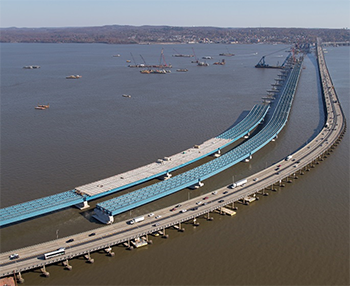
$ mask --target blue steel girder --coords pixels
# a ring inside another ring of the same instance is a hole
[[[200,180],[206,179],[230,167],[248,157],[262,148],[274,138],[286,124],[299,77],[301,69],[301,63],[297,63],[291,71],[286,84],[281,93],[280,99],[269,122],[260,132],[250,139],[220,157],[186,172],[148,187],[142,188],[131,193],[135,196],[129,204],[123,195],[105,202],[102,202],[97,205],[99,209],[104,209],[114,216],[123,212],[158,199],[190,186],[196,183]]]
[[[23,220],[46,213],[58,210],[78,204],[83,203],[84,199],[81,195],[76,194],[73,190],[69,191],[42,198],[16,205],[0,209],[0,226],[6,225],[12,223]]]
[[[93,196],[85,196],[83,197],[73,191],[75,190],[65,192],[24,203],[1,209],[0,210],[0,226],[19,221],[54,211],[81,203],[85,200],[88,201],[122,190],[135,185],[163,175],[168,172],[178,169],[216,152],[221,149],[218,149],[192,160],[168,170],[128,184],[107,191]],[[221,147],[223,148],[239,139],[254,129],[264,118],[270,107],[270,105],[260,104],[254,106],[247,116],[237,124],[220,134],[216,138],[228,139],[232,140]],[[67,194],[73,194],[74,198],[70,198]],[[178,188],[178,184],[174,184],[174,187]],[[191,180],[192,178],[186,179]]]

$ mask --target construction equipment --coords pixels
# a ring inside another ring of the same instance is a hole
[[[282,64],[283,65],[278,65],[278,62],[277,65],[270,65],[265,62],[265,57],[281,51],[285,49],[284,47],[283,49],[279,50],[263,56],[262,57],[258,63],[258,64],[254,66],[257,68],[268,68],[283,69],[286,63],[291,56],[291,53],[289,54]]]

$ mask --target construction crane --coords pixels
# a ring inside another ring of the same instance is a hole
[[[193,61],[190,62],[192,63],[198,63],[199,61],[196,55],[193,47],[192,48],[193,54],[195,58],[195,60]]]
[[[147,66],[146,62],[142,55],[140,53],[140,56],[144,63],[144,66]]]
[[[258,64],[254,66],[257,68],[275,68],[280,69],[284,68],[284,66],[287,61],[291,55],[290,53],[285,60],[282,65],[278,65],[278,62],[275,66],[267,64],[265,61],[265,57],[281,51],[285,49],[284,47],[283,49],[279,50],[263,56],[262,57],[258,63]]]

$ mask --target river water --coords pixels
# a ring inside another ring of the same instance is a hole
[[[141,166],[191,147],[217,135],[232,125],[264,97],[280,70],[253,68],[262,56],[272,53],[266,60],[270,64],[282,63],[289,47],[281,45],[116,45],[91,44],[1,44],[1,207],[7,206],[60,192]],[[23,275],[26,285],[349,285],[349,131],[341,143],[325,161],[291,184],[248,206],[240,206],[237,215],[233,217],[214,215],[214,222],[200,221],[200,226],[185,225],[185,233],[168,230],[169,240],[153,237],[153,245],[130,252],[121,247],[114,247],[115,257],[107,257],[102,252],[92,254],[95,262],[92,266],[80,258],[71,260],[73,271],[65,271],[61,265],[49,266],[50,278],[44,278],[35,270]],[[304,66],[288,123],[276,140],[260,150],[249,163],[241,163],[206,181],[204,188],[194,191],[185,190],[119,216],[115,220],[120,220],[150,212],[205,193],[230,183],[233,179],[238,180],[264,168],[299,148],[318,133],[323,123],[324,117],[317,73],[315,56],[311,53],[305,57]],[[80,212],[72,207],[68,209],[2,228],[1,233],[1,252],[57,238],[56,233],[61,237],[102,226],[91,218],[91,211]],[[349,120],[349,47],[329,47],[326,60],[345,115]],[[167,62],[173,65],[172,73],[166,75],[140,74],[138,69],[128,68],[126,60],[143,64],[142,56],[147,64],[159,64],[162,47]],[[197,57],[212,56],[209,67],[198,67],[187,58],[171,57],[174,53],[193,54],[192,46]],[[226,57],[226,66],[216,66],[211,64],[224,58],[217,55],[229,51],[235,53],[235,57]],[[36,105],[50,103],[50,108],[42,111],[33,109]],[[64,77],[79,73],[83,78],[70,81]],[[40,69],[22,69],[27,65],[40,65]],[[188,73],[176,72],[176,68],[188,68]],[[130,94],[132,98],[124,98],[121,94]]]

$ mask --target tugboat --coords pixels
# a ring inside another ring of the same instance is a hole
[[[214,62],[213,65],[225,65],[225,59],[222,59],[221,63],[220,61],[218,62]]]
[[[66,79],[78,79],[82,77],[81,75],[69,75],[71,76],[66,76]]]
[[[199,60],[197,65],[200,66],[209,66],[209,64],[205,62],[201,62]]]
[[[49,104],[45,105],[38,105],[34,108],[36,109],[39,110],[44,110],[49,108]]]

